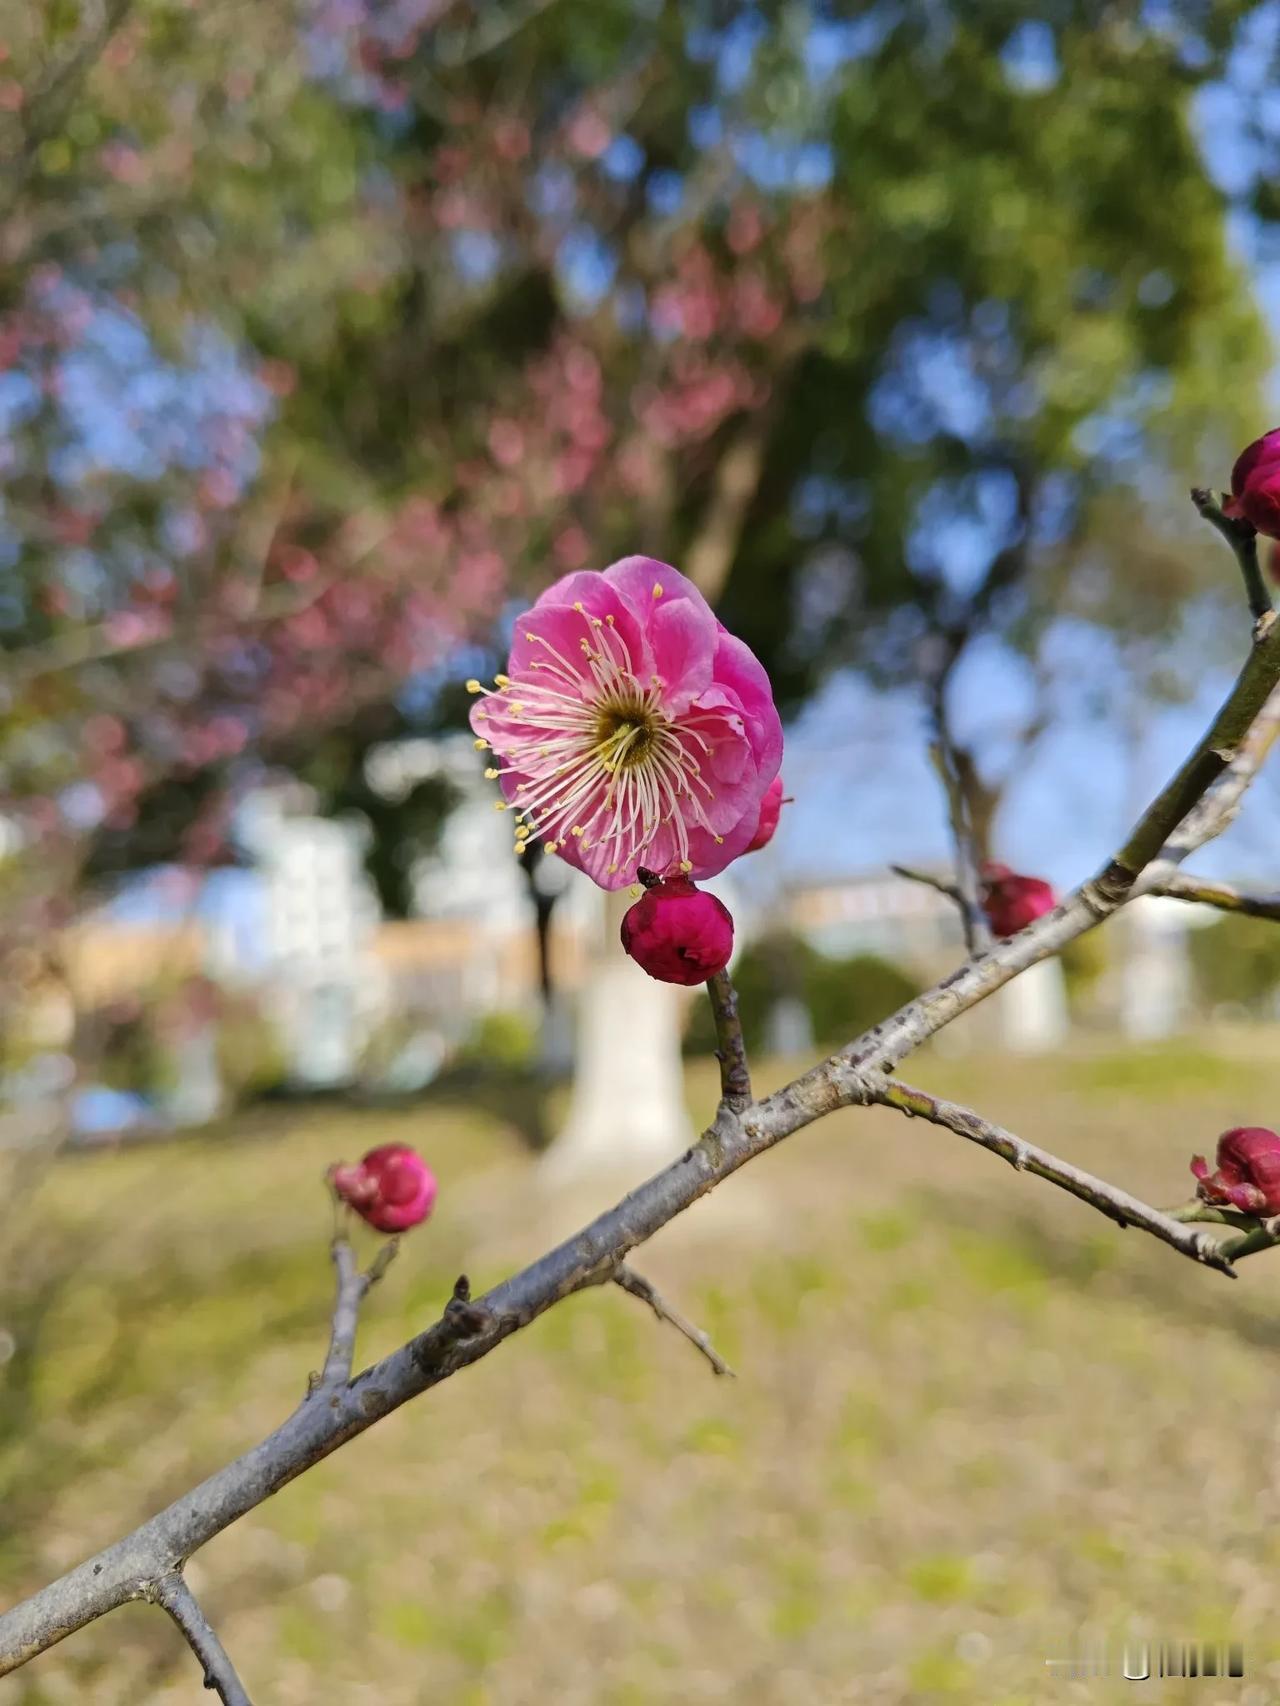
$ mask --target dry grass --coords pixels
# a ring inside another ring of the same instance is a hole
[[[717,1382],[688,1346],[620,1292],[575,1298],[489,1359],[355,1442],[206,1549],[191,1574],[255,1698],[266,1706],[647,1706],[654,1702],[824,1703],[1103,1701],[1269,1702],[1280,1698],[1276,1581],[1280,1579],[1280,1254],[1259,1257],[1236,1284],[1201,1270],[941,1133],[881,1112],[838,1118],[771,1153],[661,1238],[637,1265],[710,1329],[740,1378]],[[323,1164],[394,1134],[418,1141],[442,1173],[441,1207],[370,1300],[361,1355],[380,1353],[432,1317],[462,1268],[481,1284],[539,1250],[566,1214],[538,1191],[534,1165],[495,1121],[423,1112],[291,1117],[287,1131],[71,1161],[39,1187],[6,1311],[20,1345],[7,1367],[0,1421],[1,1575],[7,1596],[33,1588],[251,1442],[292,1406],[322,1351],[329,1295]],[[1045,1065],[925,1060],[914,1076],[1162,1202],[1186,1195],[1188,1158],[1226,1124],[1274,1118],[1280,1067],[1176,1049]],[[2,1685],[6,1702],[176,1706],[204,1699],[192,1662],[160,1613],[139,1606],[114,1614]],[[1076,1646],[1086,1631],[1243,1640],[1246,1683],[1076,1684],[1046,1677],[1043,1659]]]

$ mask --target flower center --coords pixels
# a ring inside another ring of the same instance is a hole
[[[644,761],[653,742],[657,729],[657,721],[649,707],[637,699],[610,701],[598,707],[595,732],[597,751],[608,766],[615,770],[627,770]]]

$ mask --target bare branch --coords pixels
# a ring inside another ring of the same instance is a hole
[[[383,1247],[367,1272],[359,1272],[353,1250],[345,1238],[338,1236],[332,1241],[331,1254],[337,1276],[337,1290],[333,1313],[330,1343],[323,1370],[312,1389],[322,1391],[347,1384],[351,1374],[360,1305],[369,1290],[383,1276],[398,1251],[398,1239],[392,1238]]]
[[[1152,884],[1145,892],[1152,894],[1211,906],[1224,911],[1270,920],[1280,919],[1280,893],[1262,894],[1247,893],[1231,885],[1176,872],[1163,881]]]
[[[969,1109],[900,1082],[871,1074],[863,1076],[864,1102],[884,1105],[944,1127],[1002,1157],[1017,1170],[1029,1172],[1062,1188],[1123,1226],[1138,1226],[1193,1259],[1231,1275],[1233,1271],[1223,1246],[1207,1235],[1190,1232],[1177,1219],[1137,1199],[1125,1191],[1020,1138]]]
[[[1256,624],[1273,618],[1273,603],[1264,581],[1257,554],[1257,533],[1252,524],[1242,518],[1227,517],[1210,490],[1194,487],[1190,496],[1200,516],[1218,531],[1231,547],[1241,571],[1252,616]]]
[[[963,896],[956,885],[932,874],[915,868],[893,863],[888,868],[895,874],[907,880],[932,888],[959,906],[963,910],[965,904]]]
[[[715,1023],[723,1105],[735,1113],[741,1112],[752,1100],[749,1070],[740,1018],[737,993],[725,969],[709,980],[707,986]]]
[[[203,1668],[205,1688],[215,1691],[225,1706],[252,1706],[250,1699],[216,1633],[211,1626],[179,1570],[173,1570],[151,1584],[149,1596],[167,1612],[181,1631]]]
[[[669,1305],[647,1279],[625,1264],[619,1264],[612,1277],[618,1286],[650,1307],[659,1320],[672,1325],[696,1347],[708,1361],[716,1375],[733,1377],[733,1369],[718,1355],[706,1333],[697,1327]]]

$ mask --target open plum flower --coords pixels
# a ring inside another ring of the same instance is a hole
[[[516,851],[535,838],[609,891],[633,884],[641,865],[661,876],[711,877],[747,849],[758,831],[763,800],[782,763],[782,732],[767,674],[750,649],[720,624],[696,587],[675,569],[648,557],[632,556],[601,572],[578,572],[557,581],[518,621],[507,668],[490,691],[473,681],[468,687],[484,696],[471,712],[478,743],[492,749],[504,803],[517,814]]]

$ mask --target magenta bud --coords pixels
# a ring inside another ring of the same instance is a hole
[[[733,948],[733,920],[727,908],[715,897],[698,889],[689,877],[679,876],[654,883],[623,917],[620,936],[625,950],[649,976],[664,982],[688,985],[704,982],[726,967]]]
[[[1233,1128],[1221,1134],[1217,1147],[1217,1170],[1211,1173],[1203,1157],[1193,1156],[1190,1169],[1198,1181],[1197,1195],[1205,1202],[1232,1207],[1242,1212],[1259,1215],[1280,1215],[1280,1135],[1268,1128]]]
[[[1270,431],[1249,445],[1236,460],[1231,477],[1231,496],[1224,505],[1224,513],[1233,518],[1247,520],[1259,533],[1280,539],[1280,428]]]
[[[369,1151],[360,1162],[352,1166],[337,1163],[329,1169],[328,1177],[336,1195],[367,1223],[379,1231],[389,1233],[402,1232],[428,1219],[437,1194],[437,1182],[430,1168],[418,1153],[406,1145],[388,1144]]]
[[[995,934],[1002,937],[1013,935],[1056,906],[1056,895],[1051,885],[1044,880],[1015,873],[1006,865],[990,862],[983,865],[980,897],[983,909]]]

